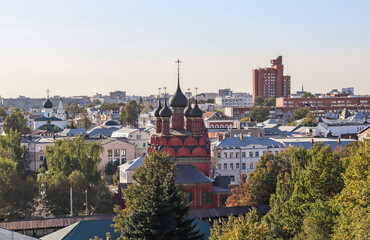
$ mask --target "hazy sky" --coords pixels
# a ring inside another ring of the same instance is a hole
[[[119,1],[107,0],[73,0],[69,1],[55,0],[0,1],[0,97],[13,97],[23,95],[33,97],[44,97],[46,88],[50,88],[52,95],[92,95],[97,92],[105,94],[113,90],[125,90],[130,95],[136,94],[145,95],[156,93],[158,87],[167,86],[171,94],[176,88],[176,65],[174,61],[179,58],[183,61],[181,75],[183,89],[198,87],[200,92],[209,92],[228,87],[235,91],[252,92],[252,68],[269,66],[269,60],[282,54],[286,75],[292,75],[292,93],[304,84],[305,90],[316,92],[326,92],[332,89],[353,86],[356,94],[370,94],[369,60],[370,56],[370,1],[340,0],[299,1],[227,0],[146,0]]]

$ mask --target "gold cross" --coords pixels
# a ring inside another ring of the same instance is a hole
[[[48,89],[46,90],[47,96],[48,100],[49,98],[50,90]]]

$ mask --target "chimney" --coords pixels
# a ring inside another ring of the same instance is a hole
[[[311,144],[314,144],[314,139],[311,139]]]
[[[240,140],[243,141],[244,139],[244,137],[242,133],[240,135]]]
[[[263,135],[261,132],[259,133],[258,134],[258,138],[261,139],[262,139]]]
[[[222,134],[218,134],[218,141],[222,141],[223,139],[223,135]]]

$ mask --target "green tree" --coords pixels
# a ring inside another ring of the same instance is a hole
[[[314,95],[310,92],[304,92],[304,95],[303,93],[302,98],[312,98],[316,96]]]
[[[345,187],[342,190],[335,198],[335,205],[339,212],[334,229],[333,239],[337,240],[342,239],[369,239],[370,221],[370,151],[370,141],[366,140],[365,142],[358,142],[347,148],[348,155],[344,159],[348,167],[343,175]]]
[[[87,130],[90,129],[90,128],[92,124],[90,120],[87,115],[88,114],[85,114],[82,121],[83,123],[83,128]]]
[[[263,106],[265,103],[265,99],[262,97],[261,96],[257,96],[256,98],[255,96],[254,102],[254,106]]]
[[[265,105],[271,107],[273,106],[273,108],[276,104],[276,99],[272,97],[265,100]]]
[[[7,116],[6,109],[4,107],[0,107],[0,116],[2,117],[6,117]]]
[[[220,224],[216,222],[214,223],[214,227],[211,231],[211,235],[209,239],[212,240],[229,240],[233,239],[244,240],[251,240],[249,239],[258,240],[268,240],[273,238],[270,235],[268,226],[265,222],[261,221],[260,217],[255,208],[245,216],[235,217],[231,216]]]
[[[119,111],[121,107],[125,105],[124,103],[103,103],[100,108],[100,109],[106,111],[104,110],[108,110]]]
[[[102,149],[99,143],[88,143],[82,138],[73,138],[75,139],[56,140],[53,147],[47,147],[45,153],[48,160],[48,171],[45,173],[40,173],[38,179],[41,191],[49,209],[56,215],[68,214],[69,204],[69,189],[72,185],[75,212],[84,212],[85,190],[88,192],[89,206],[93,207],[95,212],[110,213],[113,209],[113,199],[105,183],[101,178],[99,166],[100,161],[100,156]]]
[[[216,112],[217,113],[221,115],[224,115],[224,111],[220,110],[222,109],[217,109]]]
[[[30,130],[27,126],[27,119],[22,112],[14,112],[13,114],[7,115],[5,119],[3,128],[5,133],[8,134],[12,128],[14,130],[12,131],[17,131],[21,133],[22,134],[27,134],[31,131]]]
[[[306,108],[301,108],[303,107],[296,109],[294,112],[293,116],[295,120],[298,120],[303,118],[306,117],[309,112],[309,109],[305,107]]]
[[[138,116],[143,108],[142,105],[139,104],[135,101],[133,100],[124,106],[124,108],[121,113],[120,120],[120,124],[124,126],[138,127]]]
[[[257,122],[262,122],[268,119],[270,114],[269,108],[265,106],[255,106],[257,107],[253,107],[248,116],[249,116],[250,119]]]
[[[135,170],[133,177],[137,184],[130,185],[124,194],[126,202],[127,208],[120,210],[117,209],[117,217],[115,217],[115,228],[122,233],[121,239],[202,239],[198,232],[194,230],[193,220],[188,216],[189,205],[185,203],[185,194],[176,183],[175,166],[173,157],[159,153],[154,153],[149,155],[145,158],[143,166]]]
[[[0,220],[11,220],[31,215],[32,209],[33,197],[35,196],[36,190],[36,185],[33,180],[31,176],[27,177],[26,179],[22,179],[22,176],[18,173],[17,168],[18,164],[14,161],[9,159],[0,158]]]
[[[314,115],[310,112],[306,115],[306,117],[303,121],[302,123],[306,126],[311,127],[315,127],[319,124],[318,123],[316,120]]]

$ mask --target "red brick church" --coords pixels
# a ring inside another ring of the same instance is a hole
[[[160,99],[158,107],[155,111],[156,123],[156,127],[151,136],[151,141],[148,147],[148,153],[158,151],[167,153],[173,156],[178,167],[177,172],[177,183],[181,184],[185,187],[188,194],[188,200],[192,202],[191,209],[224,207],[224,204],[230,192],[224,184],[215,185],[217,181],[210,178],[211,168],[210,147],[210,143],[207,132],[202,117],[203,113],[200,109],[196,101],[192,109],[190,102],[180,89],[180,78],[178,72],[178,84],[177,89],[173,96],[169,99],[169,107],[166,98]]]

